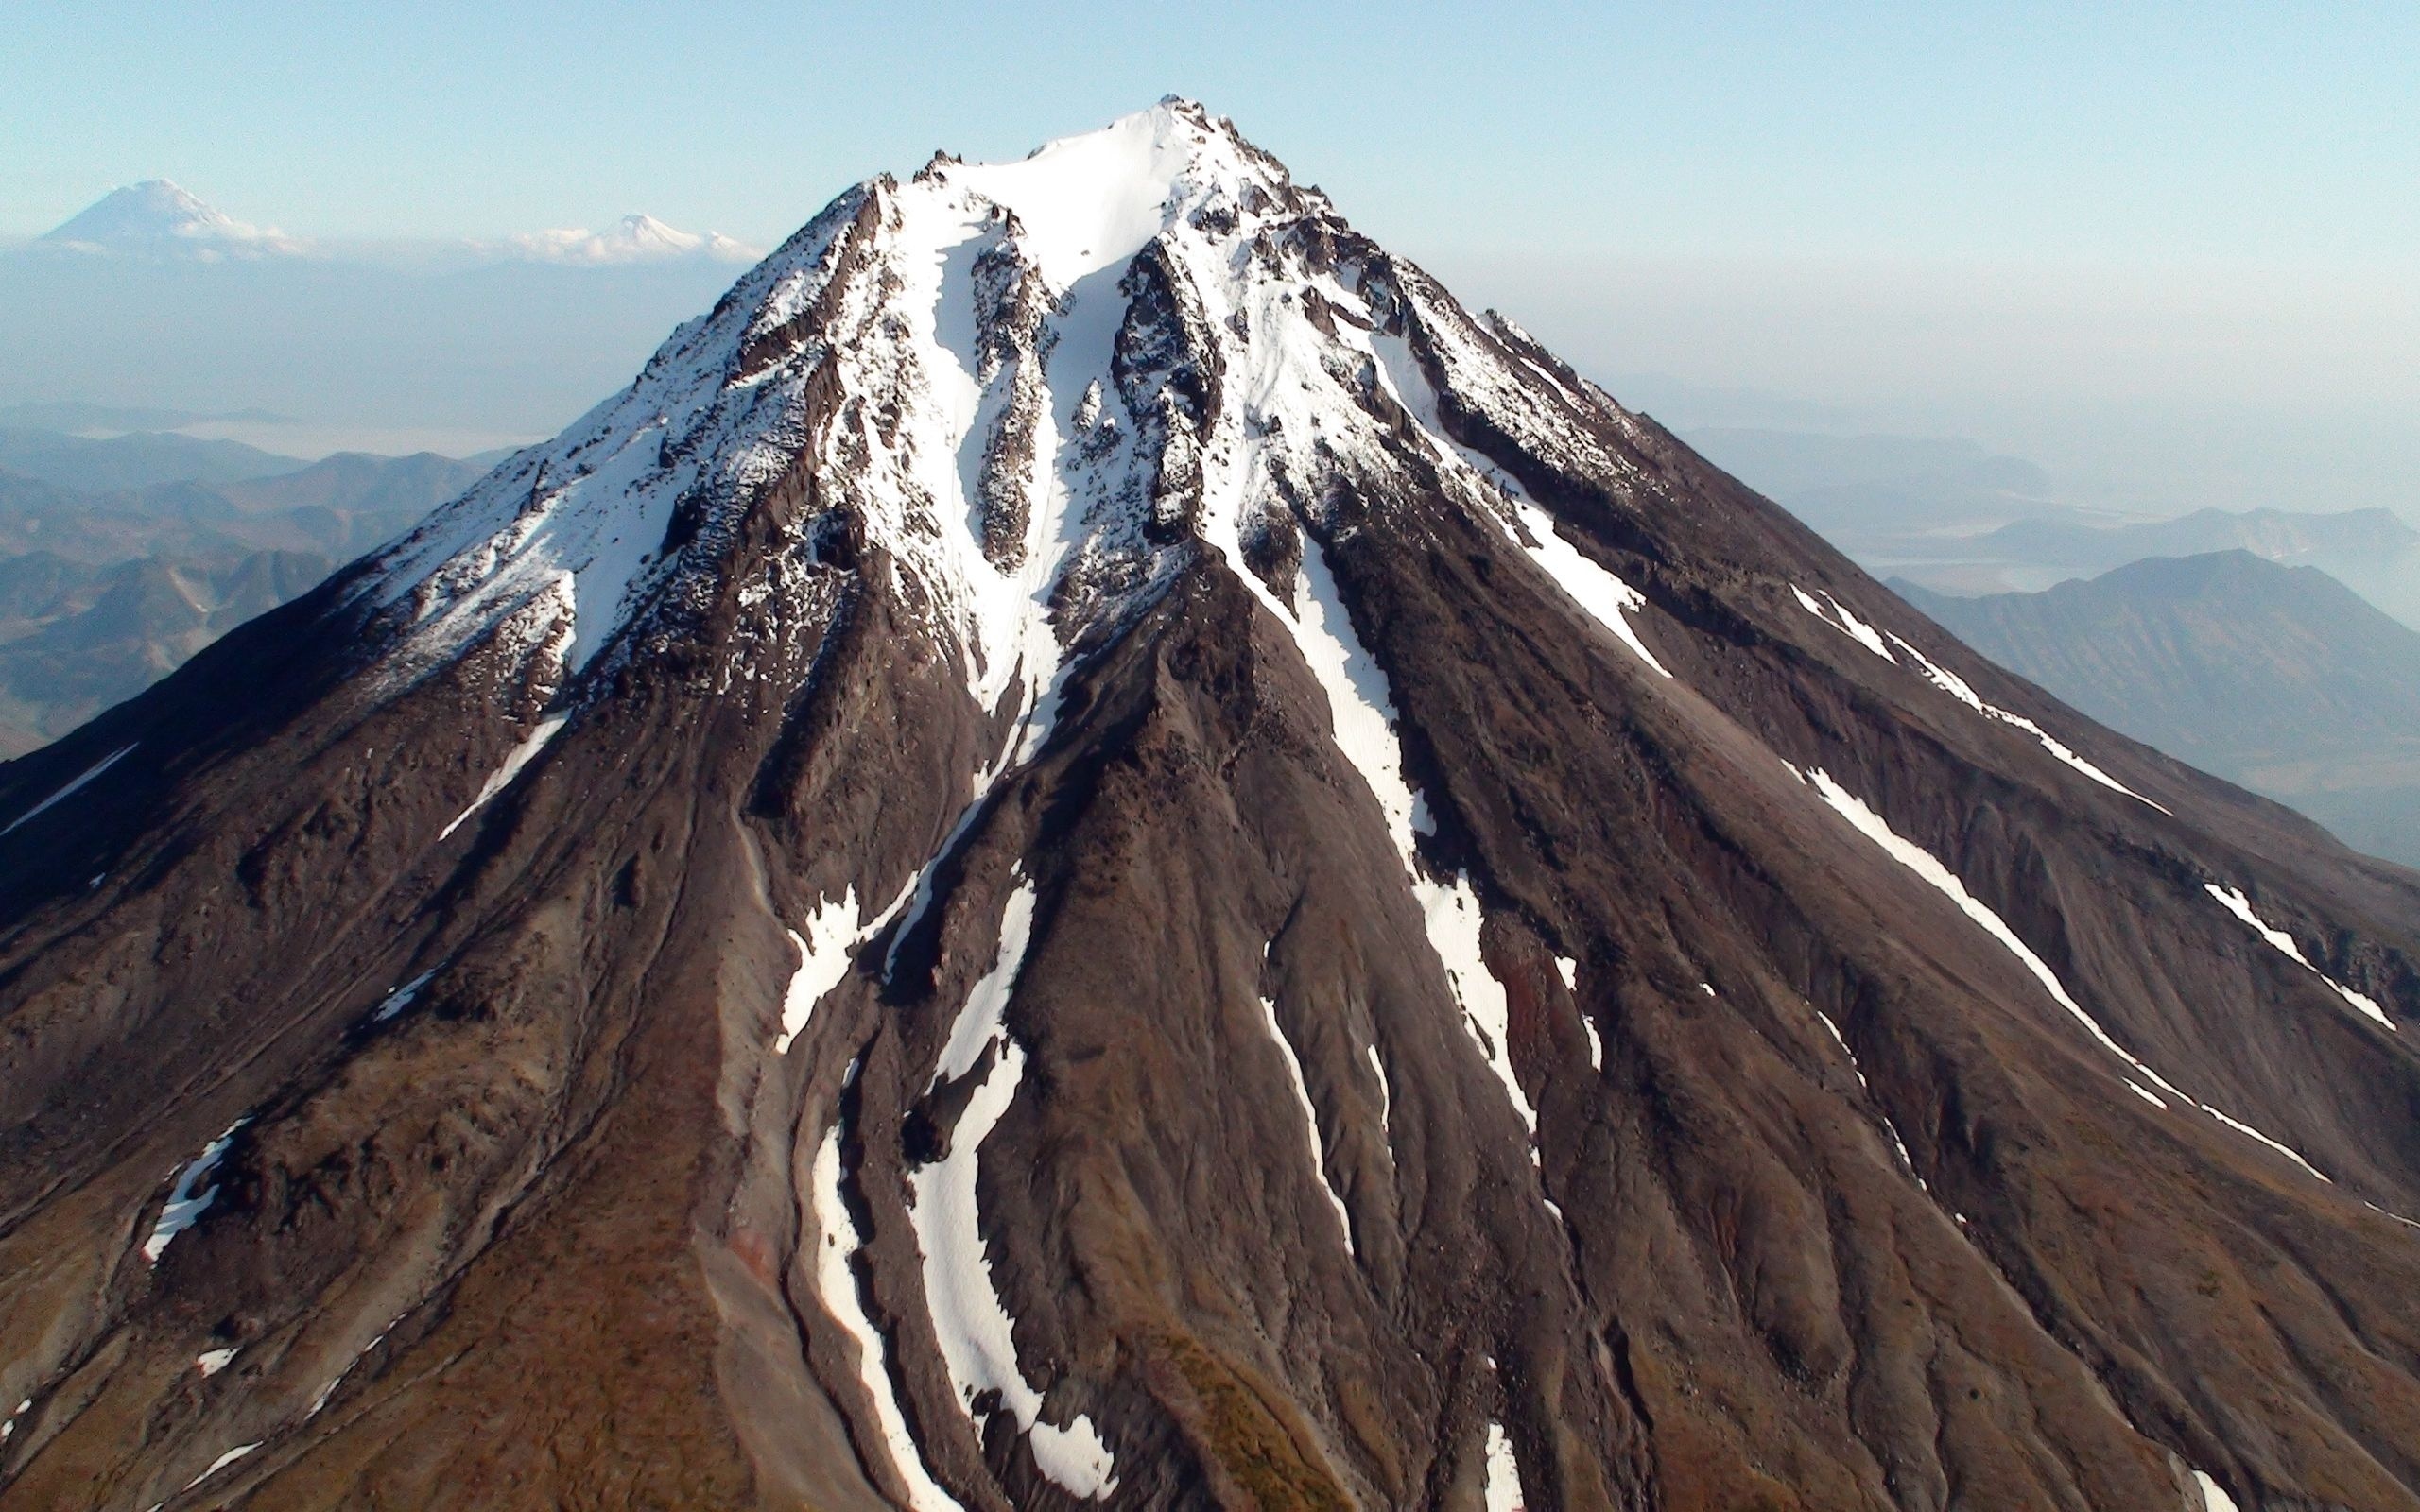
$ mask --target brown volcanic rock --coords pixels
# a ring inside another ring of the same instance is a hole
[[[156,689],[0,775],[0,1394],[31,1401],[0,1442],[0,1507],[206,1505],[1344,1506],[2195,1508],[2200,1469],[2244,1508],[2420,1506],[2420,1066],[2391,1020],[2420,1014],[2420,882],[2093,725],[1991,669],[1666,434],[1366,242],[1225,126],[1176,102],[1008,169],[950,163],[853,191],[668,343],[627,394],[500,469],[418,533],[227,638]],[[2214,885],[2294,940],[2302,965],[2221,905]]]

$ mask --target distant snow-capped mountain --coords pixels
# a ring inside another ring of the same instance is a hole
[[[548,230],[512,235],[491,249],[518,258],[556,264],[586,266],[658,262],[696,259],[736,264],[753,263],[763,251],[714,232],[700,233],[682,231],[646,214],[633,214],[600,232],[579,228]]]
[[[464,260],[537,263],[575,267],[689,262],[743,265],[756,261],[764,251],[718,232],[683,231],[647,214],[629,215],[606,229],[562,228],[510,233],[500,238],[396,244],[309,242],[236,219],[164,178],[118,188],[33,243],[36,248],[101,255],[202,261],[302,256],[442,267]]]
[[[37,244],[79,251],[187,257],[202,260],[297,255],[306,250],[302,243],[275,230],[239,221],[212,206],[172,181],[162,178],[114,189],[85,210],[39,239]]]

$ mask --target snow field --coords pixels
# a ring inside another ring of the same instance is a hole
[[[966,1075],[991,1051],[991,1062],[957,1123],[947,1156],[912,1173],[910,1216],[922,1251],[926,1297],[948,1373],[972,1421],[974,1399],[990,1390],[1014,1418],[1042,1473],[1073,1495],[1100,1500],[1115,1490],[1114,1457],[1085,1415],[1075,1415],[1063,1428],[1043,1420],[1043,1395],[1026,1381],[1016,1355],[1012,1320],[994,1283],[978,1210],[977,1186],[979,1149],[1012,1102],[1025,1066],[1025,1052],[1005,1027],[1005,1014],[1028,945],[1036,892],[1030,881],[1019,883],[1004,909],[998,954],[991,971],[971,988],[941,1059],[934,1085]]]
[[[2395,1026],[2377,1002],[2332,979],[2311,963],[2289,933],[2271,926],[2255,912],[2247,896],[2238,888],[2222,888],[2215,884],[2204,884],[2204,890],[2224,908],[2248,926],[2268,944],[2315,974],[2357,1010],[2392,1031]]]
[[[856,1343],[860,1379],[873,1404],[878,1430],[895,1469],[908,1486],[910,1512],[962,1512],[959,1503],[934,1481],[905,1418],[888,1366],[885,1338],[865,1312],[853,1262],[864,1244],[841,1193],[841,1128],[837,1120],[820,1145],[811,1173],[812,1213],[820,1238],[815,1269],[819,1297]]]

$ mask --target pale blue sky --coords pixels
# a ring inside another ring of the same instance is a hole
[[[2420,505],[2420,5],[1579,6],[1396,4],[766,5],[0,3],[0,237],[47,230],[116,183],[170,176],[239,218],[318,238],[471,236],[608,221],[632,210],[770,245],[856,179],[915,167],[934,147],[998,159],[1180,92],[1230,115],[1383,243],[1441,273],[1473,302],[1501,304],[1587,369],[1685,423],[1693,391],[1753,389],[1744,415],[1818,414],[1830,425],[1968,435],[2030,455],[2108,497],[2163,504]],[[600,393],[645,351],[636,340],[576,377]]]
[[[1264,4],[932,5],[132,4],[0,5],[10,44],[0,60],[0,232],[44,230],[117,182],[171,176],[241,217],[316,235],[484,235],[543,224],[596,224],[631,209],[764,242],[779,237],[846,182],[944,146],[969,156],[1006,156],[1176,92],[1198,96],[1330,191],[1371,231],[1433,254],[1521,247],[1634,253],[2377,262],[2411,256],[2420,232],[2420,6],[1626,6]]]

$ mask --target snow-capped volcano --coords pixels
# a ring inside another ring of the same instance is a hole
[[[1176,100],[1006,164],[932,163],[851,188],[665,343],[630,387],[379,551],[0,779],[0,1319],[4,1319],[0,1505],[559,1506],[1568,1508],[2409,1507],[2419,1503],[2420,880],[2109,732],[1977,658],[1768,503],[1352,226],[1227,123]]]
[[[500,248],[509,255],[542,262],[580,266],[618,265],[696,259],[734,264],[752,262],[763,252],[717,232],[682,232],[648,215],[629,215],[606,230],[559,229],[512,235]]]
[[[304,250],[302,243],[280,232],[237,221],[168,180],[153,180],[112,190],[98,201],[39,239],[37,244],[87,252],[109,252],[207,260],[294,255]]]

